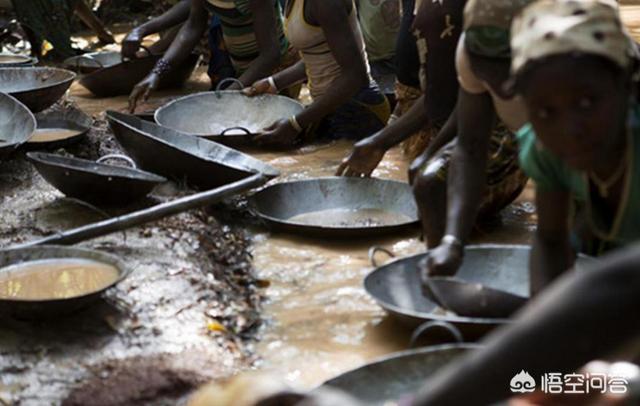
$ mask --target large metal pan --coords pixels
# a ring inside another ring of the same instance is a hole
[[[112,51],[102,51],[98,52],[93,52],[75,56],[68,58],[63,62],[66,69],[73,70],[79,73],[91,73],[104,68],[110,67],[122,62],[122,57],[120,52]]]
[[[5,53],[0,53],[0,67],[28,67],[36,65],[37,60],[33,58],[28,56],[15,54]]]
[[[99,97],[112,97],[122,95],[127,95],[131,92],[135,85],[147,76],[152,70],[157,62],[163,56],[159,55],[148,56],[125,61],[100,69],[81,78],[80,83],[95,95]],[[199,55],[192,54],[187,57],[183,63],[175,67],[163,76],[159,84],[159,89],[172,88],[181,87],[188,79],[195,69],[200,59]]]
[[[202,189],[209,189],[237,181],[256,173],[261,173],[270,179],[279,176],[278,170],[254,158],[219,144],[175,131],[124,113],[108,111],[107,118],[118,141],[127,152],[143,169],[182,181]]]
[[[4,93],[0,93],[0,160],[4,159],[13,151],[28,140],[32,135],[36,128],[36,121],[30,110],[16,99]]]
[[[75,158],[40,152],[31,152],[26,155],[44,179],[66,195],[100,206],[109,205],[125,205],[140,199],[147,195],[154,187],[167,181],[166,179],[154,174],[135,169],[135,164],[128,158],[121,156],[105,156],[95,162],[79,158]],[[127,158],[133,168],[110,165],[102,163],[109,158]]]
[[[58,148],[68,146],[81,141],[90,129],[93,123],[93,118],[78,109],[73,108],[62,111],[43,112],[36,115],[37,128],[33,136],[28,143],[29,149],[52,148]],[[51,134],[52,131],[64,131],[64,138],[47,141],[43,136],[48,133]]]
[[[119,276],[114,282],[102,289],[82,296],[78,296],[66,299],[48,300],[34,300],[0,299],[0,315],[31,319],[66,315],[81,309],[98,300],[103,292],[112,287],[128,276],[130,271],[120,259],[115,256],[93,250],[78,248],[47,245],[35,247],[0,250],[0,273],[5,267],[27,261],[69,258],[90,260],[113,266],[119,270]]]
[[[257,214],[274,229],[306,235],[345,237],[368,237],[407,230],[418,223],[417,210],[410,186],[405,183],[395,181],[369,178],[327,177],[289,182],[272,185],[257,193],[251,199]]]
[[[32,112],[37,113],[49,107],[59,100],[69,88],[77,75],[73,72],[62,69],[47,67],[15,67],[13,68],[0,68],[0,92],[7,93],[13,96],[27,106]]]
[[[407,395],[415,394],[425,382],[427,378],[457,358],[479,347],[474,345],[459,345],[442,345],[395,353],[343,374],[324,383],[322,387],[337,389],[345,392],[366,405],[386,405],[393,404]]]
[[[303,110],[303,106],[298,102],[290,98],[278,95],[264,95],[253,97],[246,96],[239,91],[216,91],[199,93],[174,100],[156,111],[155,117],[156,122],[166,127],[182,132],[206,138],[231,147],[237,147],[250,144],[252,136],[262,134],[264,129],[278,120],[296,115]]]
[[[391,315],[411,327],[430,321],[449,323],[460,330],[466,342],[476,340],[497,326],[508,323],[510,319],[498,318],[478,318],[458,316],[442,309],[424,295],[422,291],[420,273],[418,264],[427,254],[420,254],[397,260],[374,270],[363,280],[366,292],[375,299],[377,303]],[[483,284],[488,287],[525,297],[529,296],[529,262],[530,247],[517,245],[498,245],[486,244],[466,247],[464,263],[457,274],[458,278],[470,282]],[[581,256],[576,265],[578,269],[589,259]]]
[[[453,312],[460,316],[486,318],[508,318],[527,302],[527,297],[488,287],[483,284],[470,282],[456,277],[433,277],[426,279],[425,294],[431,300],[443,308]]]

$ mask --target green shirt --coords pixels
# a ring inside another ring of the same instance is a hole
[[[516,135],[520,146],[519,158],[521,167],[529,177],[535,181],[537,191],[548,192],[567,192],[571,194],[577,206],[585,207],[591,230],[599,239],[596,247],[592,247],[590,254],[600,254],[604,251],[621,247],[640,239],[640,165],[638,161],[640,157],[640,114],[636,105],[631,114],[631,132],[630,143],[631,153],[624,156],[630,158],[625,176],[625,183],[618,212],[613,217],[613,224],[608,224],[603,220],[612,216],[604,216],[602,210],[592,204],[587,174],[570,168],[560,159],[537,142],[535,132],[530,124],[525,125]]]
[[[359,20],[366,46],[367,54],[371,62],[389,59],[393,57],[395,53],[396,41],[400,27],[400,10],[401,8],[399,0],[358,0],[358,10]]]

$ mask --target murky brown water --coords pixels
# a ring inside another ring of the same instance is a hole
[[[46,260],[30,261],[2,268],[0,274],[0,298],[27,300],[42,300],[72,298],[95,292],[104,288],[118,279],[119,275],[118,269],[112,266],[94,261],[78,259],[66,259],[64,260]]]
[[[362,287],[363,278],[372,268],[367,257],[367,251],[371,245],[383,245],[400,257],[420,252],[425,248],[416,234],[372,241],[333,241],[312,239],[297,236],[257,233],[254,237],[254,263],[260,277],[272,282],[266,292],[269,298],[264,314],[271,321],[258,348],[259,355],[264,359],[263,367],[276,371],[291,384],[300,387],[312,387],[335,375],[363,364],[376,357],[407,347],[409,332],[395,323],[367,296]],[[306,147],[290,153],[254,153],[257,157],[281,169],[283,174],[276,182],[332,175],[339,163],[350,149],[350,142],[340,141],[327,145]],[[533,204],[533,189],[530,185],[515,203],[503,211],[501,219],[477,227],[473,242],[528,243],[536,220]],[[108,99],[96,99],[76,82],[72,87],[74,98],[87,113],[97,115],[108,109],[123,110],[126,106],[127,96]],[[375,173],[377,177],[404,180],[407,165],[398,150],[392,150]],[[624,1],[623,16],[635,36],[640,35],[640,8],[637,1]],[[198,77],[191,81],[179,94],[208,89],[201,68]],[[177,94],[173,91],[155,94],[152,99]],[[175,337],[183,337],[185,332],[175,332]]]
[[[409,217],[402,214],[375,208],[355,209],[336,208],[338,209],[332,209],[322,210],[295,215],[287,220],[296,224],[306,225],[338,227],[363,227],[380,226],[400,224],[413,221]]]
[[[29,61],[28,57],[17,56],[11,55],[0,55],[0,66],[7,64],[24,63]]]
[[[37,129],[29,140],[30,143],[34,143],[49,142],[61,140],[69,138],[78,135],[80,131],[66,129],[48,128],[42,129]]]
[[[262,234],[256,235],[253,253],[255,267],[261,277],[272,282],[266,293],[270,300],[266,307],[266,316],[272,320],[258,349],[264,360],[263,367],[275,371],[292,385],[304,388],[311,388],[338,374],[359,366],[377,357],[396,351],[407,349],[411,332],[387,317],[363,289],[363,279],[372,269],[368,256],[368,249],[374,245],[384,246],[399,256],[406,256],[424,251],[417,230],[412,234],[376,240],[334,241],[306,238],[301,236]],[[327,145],[313,145],[288,155],[268,153],[253,153],[258,157],[279,168],[284,173],[276,182],[333,175],[340,162],[351,149],[351,142],[338,141]],[[486,230],[478,231],[478,241],[520,243],[528,241],[531,229],[532,191],[529,187],[516,204],[507,209],[500,224],[488,224]],[[388,152],[380,166],[373,174],[377,177],[405,181],[408,163],[398,148]],[[378,262],[384,262],[386,258],[378,258]],[[491,231],[491,237],[484,236]]]

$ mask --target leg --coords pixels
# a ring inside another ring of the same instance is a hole
[[[115,43],[115,39],[111,33],[106,29],[101,21],[97,17],[93,12],[89,6],[83,0],[79,0],[76,2],[75,13],[89,28],[95,32],[98,37],[100,41],[106,44],[110,44]]]

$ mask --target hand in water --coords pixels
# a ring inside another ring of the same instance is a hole
[[[143,39],[143,37],[140,32],[136,29],[134,29],[126,36],[122,42],[121,49],[121,53],[123,57],[132,59],[136,57],[136,54],[139,49]]]
[[[353,150],[349,156],[342,161],[336,172],[336,176],[369,177],[379,164],[386,152],[386,150],[376,145],[376,143],[370,137],[355,144]]]
[[[451,276],[455,275],[462,263],[464,251],[463,247],[459,245],[444,243],[429,251],[426,257],[419,264],[423,286],[426,284],[426,278],[437,276]]]
[[[298,136],[297,131],[293,128],[288,119],[281,119],[263,130],[263,134],[256,136],[254,139],[256,143],[267,146],[284,147],[289,147],[293,146]]]
[[[251,86],[244,89],[242,91],[244,94],[251,97],[263,94],[277,94],[277,89],[274,89],[269,82],[268,77],[257,81]]]
[[[129,113],[134,114],[137,106],[141,100],[144,101],[148,100],[151,91],[155,90],[158,86],[160,79],[159,74],[151,73],[144,79],[135,86],[131,93],[129,97]]]

